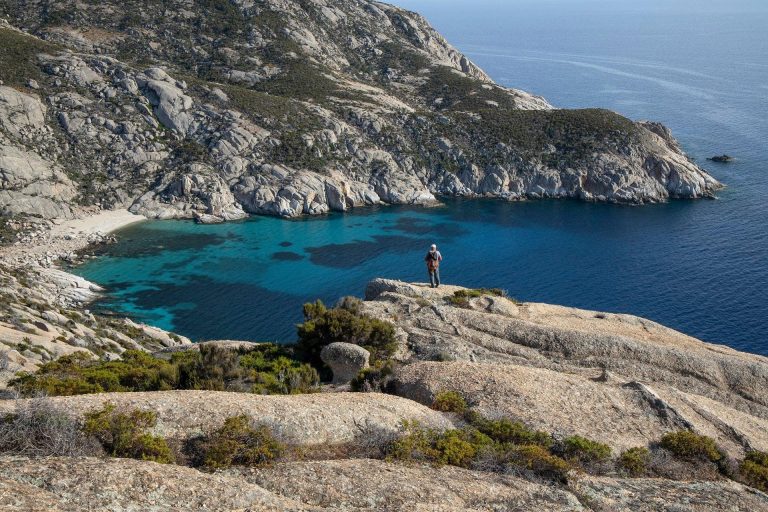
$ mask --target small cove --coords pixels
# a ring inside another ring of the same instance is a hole
[[[768,312],[759,251],[736,251],[725,239],[702,245],[699,240],[724,227],[700,222],[701,217],[715,217],[723,201],[678,201],[665,204],[636,207],[557,201],[511,203],[493,200],[447,200],[445,206],[434,208],[386,207],[357,210],[353,213],[292,220],[258,217],[237,223],[203,226],[187,221],[156,221],[133,225],[119,232],[119,243],[103,247],[99,256],[74,271],[106,287],[108,292],[95,307],[113,310],[199,340],[217,338],[288,342],[295,340],[295,324],[301,320],[301,304],[319,297],[329,303],[345,295],[361,295],[368,280],[380,276],[411,281],[425,281],[423,254],[431,242],[437,242],[446,259],[441,270],[446,283],[477,287],[501,287],[518,299],[641,315],[703,339],[758,353],[768,353],[760,338]],[[751,274],[737,271],[745,258],[753,258]]]
[[[448,200],[443,208],[384,207],[291,221],[262,217],[213,227],[178,221],[147,222],[120,231],[120,243],[106,247],[102,255],[74,271],[107,287],[108,293],[98,305],[198,339],[215,338],[293,341],[303,302],[320,298],[331,303],[343,295],[362,295],[366,283],[375,276],[425,281],[422,254],[434,240],[446,256],[442,272],[445,282],[463,285],[501,287],[517,298],[644,316],[707,341],[768,355],[768,150],[767,38],[768,10],[763,2],[740,0],[702,2],[532,2],[396,0],[397,4],[422,12],[442,34],[502,84],[542,94],[555,105],[568,108],[603,106],[635,119],[652,119],[667,123],[687,153],[728,186],[715,201],[680,201],[640,207],[589,204],[567,201],[523,202]],[[730,165],[711,163],[705,158],[726,152],[737,157]]]

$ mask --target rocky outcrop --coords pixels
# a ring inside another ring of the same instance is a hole
[[[370,355],[369,351],[357,345],[349,343],[335,342],[323,347],[320,353],[320,357],[325,364],[330,367],[333,372],[333,384],[347,384],[358,375],[361,370],[369,367],[369,359]]]
[[[364,510],[377,511],[427,511],[431,510],[450,511],[541,510],[562,512],[586,510],[576,497],[566,491],[534,483],[512,476],[490,474],[450,467],[435,467],[424,465],[405,465],[369,459],[287,463],[268,468],[246,471],[232,471],[233,474],[281,496],[291,497],[309,505],[344,511]]]
[[[220,428],[226,418],[243,414],[251,415],[257,423],[268,426],[283,440],[292,444],[307,445],[346,443],[355,441],[369,429],[381,432],[397,433],[404,419],[414,419],[429,427],[440,429],[450,428],[453,423],[439,413],[417,403],[400,397],[381,394],[315,394],[286,396],[204,391],[162,391],[134,393],[109,393],[51,398],[52,403],[61,407],[77,417],[88,411],[101,408],[107,401],[121,408],[153,410],[157,413],[158,422],[154,430],[157,434],[172,438],[185,439]],[[0,412],[13,412],[13,401],[0,401]]]
[[[618,450],[655,441],[668,431],[690,428],[715,438],[736,458],[748,449],[768,450],[768,404],[763,390],[768,384],[768,358],[744,353],[721,346],[708,344],[642,318],[540,304],[518,302],[502,297],[485,295],[457,305],[448,300],[460,287],[442,286],[438,289],[395,281],[375,280],[369,284],[363,309],[369,314],[395,323],[407,361],[456,361],[449,363],[419,363],[404,365],[396,378],[398,393],[429,404],[439,390],[450,389],[466,395],[472,405],[487,414],[512,416],[561,435],[579,434],[603,440]]]
[[[4,393],[8,382],[20,371],[34,371],[39,365],[76,352],[84,352],[95,358],[117,359],[127,349],[154,351],[164,347],[180,346],[191,342],[186,338],[168,333],[160,329],[136,323],[131,320],[105,317],[82,310],[83,303],[93,298],[100,288],[84,279],[55,268],[35,266],[10,268],[0,264],[0,393]]]
[[[85,6],[66,0],[48,8],[13,0],[0,6],[0,13],[14,25],[0,25],[0,42],[16,47],[31,65],[18,73],[0,74],[0,133],[0,209],[7,214],[29,214],[47,218],[74,217],[73,204],[128,208],[152,218],[195,218],[203,223],[233,220],[250,213],[290,217],[378,204],[428,204],[441,195],[514,199],[556,197],[628,203],[658,202],[674,197],[711,197],[720,184],[685,156],[667,128],[657,123],[634,123],[614,113],[595,109],[579,111],[555,110],[542,98],[494,84],[484,72],[449,44],[417,14],[376,2],[275,0],[231,3],[210,17],[182,3],[158,17],[134,0],[101,2]],[[153,61],[147,69],[128,63]]]
[[[205,474],[190,468],[126,459],[60,458],[32,459],[3,457],[0,466],[0,503],[4,510],[30,510],[72,512],[86,510],[110,510],[114,511],[149,510],[155,511],[192,510],[230,511],[237,510],[268,511],[301,511],[318,510],[290,499],[281,497],[256,485],[220,475]]]
[[[57,164],[43,157],[39,151],[45,151],[53,141],[53,131],[45,124],[47,108],[36,95],[27,94],[7,86],[0,85],[0,215],[16,215],[23,214],[47,218],[71,218],[73,214],[70,204],[75,199],[75,190],[72,182]]]

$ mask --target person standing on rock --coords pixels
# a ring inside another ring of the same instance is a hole
[[[437,245],[432,244],[429,251],[424,258],[426,263],[429,274],[431,287],[434,288],[439,287],[440,284],[439,267],[442,257],[441,253],[437,250]]]

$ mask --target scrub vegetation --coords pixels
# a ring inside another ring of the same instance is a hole
[[[202,345],[198,351],[194,350],[172,354],[168,360],[137,350],[123,352],[122,359],[114,361],[93,360],[86,352],[78,352],[44,364],[34,373],[22,373],[9,384],[25,396],[35,396],[42,393],[50,396],[108,392],[147,391],[186,389],[250,392],[264,394],[296,394],[316,391],[320,379],[315,369],[292,358],[291,348],[270,344],[264,344],[247,349],[238,350],[210,345]]]

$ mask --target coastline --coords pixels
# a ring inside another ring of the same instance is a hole
[[[20,241],[0,248],[0,263],[13,268],[36,266],[48,268],[56,266],[57,261],[74,259],[76,252],[96,243],[106,241],[111,233],[128,226],[148,219],[142,215],[133,214],[126,209],[116,210],[84,211],[80,217],[74,219],[49,221],[28,235],[29,239]]]

